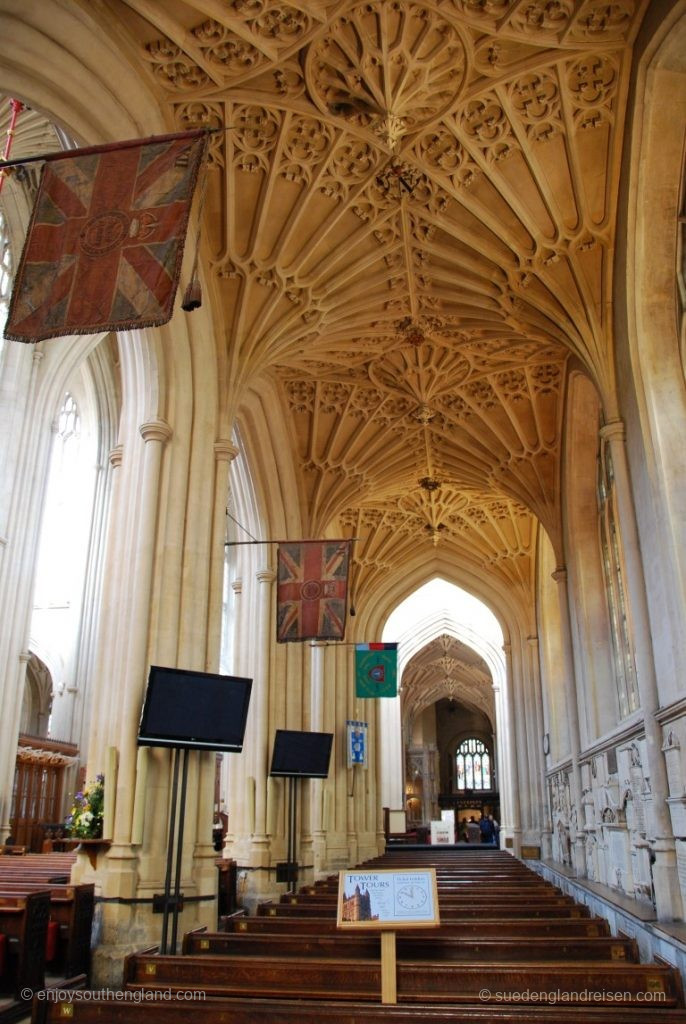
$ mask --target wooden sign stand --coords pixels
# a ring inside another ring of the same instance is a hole
[[[381,1003],[392,1004],[397,1003],[396,937],[395,931],[383,930],[381,934]]]
[[[440,921],[435,867],[400,870],[383,869],[373,870],[359,869],[339,872],[337,927],[343,928],[380,931],[381,947],[381,1003],[386,1004],[397,1004],[397,976],[396,931],[400,928],[439,927]]]

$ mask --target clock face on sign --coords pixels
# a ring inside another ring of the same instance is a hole
[[[427,894],[426,890],[418,886],[412,885],[405,885],[397,891],[396,898],[398,904],[402,907],[409,910],[417,910],[425,904],[427,899]]]

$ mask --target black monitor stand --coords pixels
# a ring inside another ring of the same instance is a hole
[[[288,776],[288,813],[287,854],[287,861],[277,864],[276,882],[284,882],[288,883],[287,893],[295,893],[298,874],[296,839],[297,795],[296,784],[298,776]]]
[[[164,893],[153,896],[153,912],[163,912],[162,933],[160,944],[160,953],[166,955],[175,955],[177,951],[178,923],[179,914],[183,908],[183,896],[180,891],[185,813],[188,773],[188,760],[189,748],[173,748],[173,777]],[[182,759],[182,775],[180,799],[178,790],[179,774],[179,763]],[[171,937],[168,945],[169,918],[172,920]],[[172,890],[172,875],[174,871],[174,886]],[[174,852],[176,856],[174,865]]]

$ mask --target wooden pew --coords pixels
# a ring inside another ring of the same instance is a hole
[[[112,996],[108,999],[100,997],[70,1003],[34,1000],[31,1024],[168,1024],[239,1024],[374,1024],[562,1024],[627,1024],[686,1024],[686,1010],[663,1008],[653,1011],[630,1006],[565,1006],[563,1012],[558,1005],[518,1006],[495,1004],[448,1006],[417,1004],[384,1005],[377,1003],[327,1001],[325,1005],[301,1000],[269,1000],[257,998],[215,999],[187,1001],[141,1002],[119,1000]]]
[[[70,880],[71,869],[75,861],[75,853],[61,853],[44,855],[36,854],[31,854],[0,860],[0,882],[9,881],[22,881],[38,883],[47,883],[68,884]]]
[[[93,883],[71,886],[49,885],[50,918],[59,925],[59,969],[65,976],[74,976],[82,974],[89,976],[91,935],[95,899]],[[37,883],[4,882],[0,881],[0,896],[22,896],[33,892],[45,890],[46,886],[41,886]]]
[[[6,936],[8,943],[8,955],[7,986],[2,982],[3,989],[10,987],[16,998],[23,989],[38,990],[44,988],[45,978],[46,937],[50,911],[50,893],[46,890],[23,894],[0,894],[0,931]]]
[[[577,918],[590,916],[588,908],[574,904],[561,904],[555,900],[533,905],[527,901],[509,901],[505,904],[471,904],[467,901],[463,906],[440,905],[442,920],[482,917],[486,910],[490,910],[491,916],[495,913],[504,918],[520,917],[525,918],[566,917]],[[266,901],[257,906],[257,914],[261,916],[276,916],[297,917],[302,916],[319,917],[336,916],[336,903],[273,903]]]
[[[585,992],[622,992],[622,1007],[646,1007],[646,994],[659,999],[659,1008],[684,1008],[681,978],[675,969],[660,965],[609,963],[598,965],[591,962],[543,964],[463,963],[458,968],[448,963],[399,960],[397,964],[397,1002],[445,1003],[478,1005],[484,991],[502,993],[503,1001],[523,1005],[527,1000],[521,993],[534,993],[532,1002],[539,1003],[545,998],[565,1001],[565,1005],[586,1005]],[[381,989],[380,963],[331,958],[232,956],[170,956],[134,954],[126,959],[124,970],[124,986],[131,991],[166,989],[172,993],[196,989],[214,997],[244,997],[259,992],[263,997],[278,998],[290,997],[305,1000],[378,1001]]]
[[[399,932],[396,938],[397,958],[407,960],[427,960],[459,962],[474,961],[526,962],[579,960],[639,962],[638,949],[634,940],[599,937],[564,937],[553,943],[549,937],[528,937],[525,943],[520,939],[434,934],[433,930],[422,935]],[[200,955],[313,956],[329,958],[380,959],[381,943],[379,934],[366,932],[315,934],[237,932],[229,933],[210,933],[200,929],[184,935],[183,954]]]
[[[468,905],[483,907],[499,907],[505,903],[509,905],[529,907],[543,905],[568,906],[579,906],[572,897],[554,892],[528,893],[524,894],[518,889],[472,892],[466,890],[460,893],[446,892],[439,889],[438,894],[439,905],[442,911],[452,907],[459,908]],[[284,894],[279,898],[279,903],[293,906],[298,905],[337,906],[337,894],[322,895],[318,894],[297,893],[295,894]]]
[[[443,935],[459,937],[506,937],[527,941],[529,937],[546,936],[557,942],[562,938],[610,936],[608,922],[601,918],[556,918],[534,919],[518,918],[504,919],[496,917],[467,919],[456,921],[442,921],[439,931]],[[340,934],[335,917],[318,918],[308,917],[281,917],[264,916],[222,918],[222,929],[223,933],[280,934]],[[426,935],[426,929],[403,929],[404,935]]]

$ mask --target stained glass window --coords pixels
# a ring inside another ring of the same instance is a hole
[[[473,789],[480,790],[488,790],[492,788],[492,779],[489,753],[484,743],[476,738],[470,738],[463,741],[459,746],[456,757],[457,785],[457,790]]]

